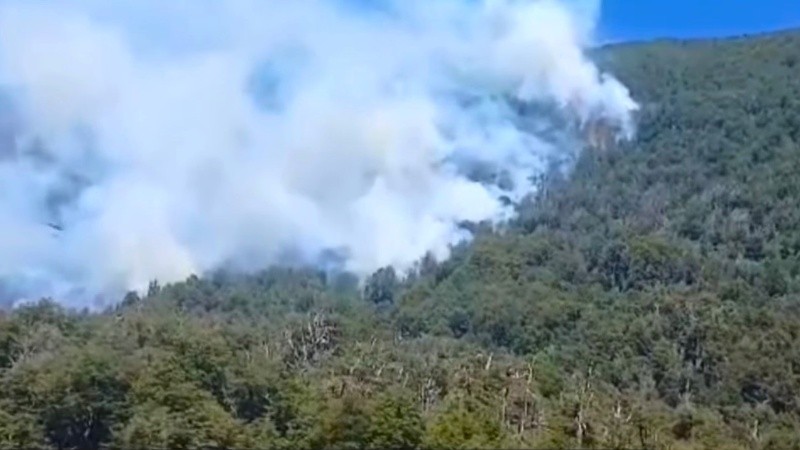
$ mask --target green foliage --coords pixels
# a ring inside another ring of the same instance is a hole
[[[800,185],[795,181],[800,167],[800,32],[789,32],[745,39],[624,45],[599,50],[594,56],[622,79],[642,105],[636,141],[584,151],[566,178],[557,172],[543,180],[538,194],[519,207],[519,219],[501,231],[478,226],[474,242],[456,247],[447,262],[425,257],[407,278],[386,267],[364,281],[363,288],[349,275],[280,267],[249,275],[219,273],[166,286],[153,283],[145,296],[128,294],[118,306],[96,315],[67,311],[47,299],[0,316],[0,446],[74,449],[121,448],[513,448],[800,449]]]
[[[0,448],[42,448],[46,443],[43,431],[36,421],[35,416],[22,413],[12,414],[0,409]]]
[[[406,392],[396,392],[390,391],[381,395],[376,401],[375,406],[371,412],[371,422],[368,434],[370,446],[374,448],[409,449],[419,448],[425,433],[425,423],[422,417],[421,412],[413,400],[413,394]]]
[[[341,398],[331,399],[322,413],[321,421],[322,421],[319,440],[316,444],[321,448],[344,449],[358,449],[368,447],[371,424],[371,416],[364,399],[354,395],[346,395]]]
[[[437,449],[468,448],[472,449],[485,448],[496,448],[502,443],[503,433],[499,422],[484,412],[472,410],[462,405],[453,405],[435,416],[425,437],[425,448]]]

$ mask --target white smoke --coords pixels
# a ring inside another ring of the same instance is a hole
[[[590,45],[598,4],[547,0],[410,0],[391,2],[300,0],[61,0],[0,0],[0,222],[0,283],[13,298],[48,296],[74,302],[146,286],[151,279],[170,282],[225,265],[247,269],[280,262],[289,255],[311,261],[327,250],[343,250],[347,268],[362,275],[388,264],[403,270],[427,252],[444,259],[451,245],[469,237],[459,225],[466,221],[504,220],[512,212],[505,199],[516,201],[535,188],[530,179],[545,170],[549,161],[574,151],[545,137],[545,118],[518,117],[512,102],[553,106],[580,123],[598,119],[629,133],[631,112],[637,108],[624,86],[601,72],[582,53]],[[505,183],[474,179],[469,172],[481,166],[504,176]]]

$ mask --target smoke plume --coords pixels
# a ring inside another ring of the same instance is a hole
[[[603,123],[624,135],[630,132],[630,115],[637,107],[625,88],[612,77],[599,71],[583,53],[590,46],[599,5],[592,1],[520,0],[405,0],[373,2],[350,0],[118,0],[0,0],[0,295],[11,301],[48,295],[76,306],[144,287],[153,279],[168,283],[224,266],[247,270],[292,259],[311,262],[330,251],[340,253],[347,269],[361,275],[390,264],[402,271],[428,252],[445,258],[451,245],[470,237],[460,223],[503,220],[513,214],[513,204],[536,188],[531,178],[580,149],[569,137],[569,124]],[[521,108],[550,112],[520,114]]]

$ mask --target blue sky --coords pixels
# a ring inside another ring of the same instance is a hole
[[[800,0],[600,0],[602,7],[602,15],[599,30],[599,37],[602,42],[614,41],[647,40],[657,38],[682,38],[723,37],[744,34],[749,34],[795,27],[800,28]],[[339,0],[348,3],[374,7],[386,0]]]
[[[725,36],[766,31],[792,27],[800,27],[800,0],[603,0],[600,33],[602,40],[621,41],[647,39],[663,37],[704,37]]]

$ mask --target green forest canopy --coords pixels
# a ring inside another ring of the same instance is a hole
[[[800,135],[800,31],[711,41],[664,41],[608,47],[594,57],[627,84],[642,107],[636,141],[583,153],[569,177],[549,176],[538,195],[521,206],[519,219],[501,232],[481,231],[473,244],[460,246],[450,260],[438,263],[426,257],[412,278],[402,280],[389,268],[375,273],[361,292],[347,275],[333,276],[306,269],[273,268],[254,275],[217,275],[162,287],[154,283],[144,298],[130,293],[118,307],[99,315],[63,310],[50,300],[23,307],[0,317],[0,446],[95,449],[100,447],[345,448],[523,448],[800,449]]]

